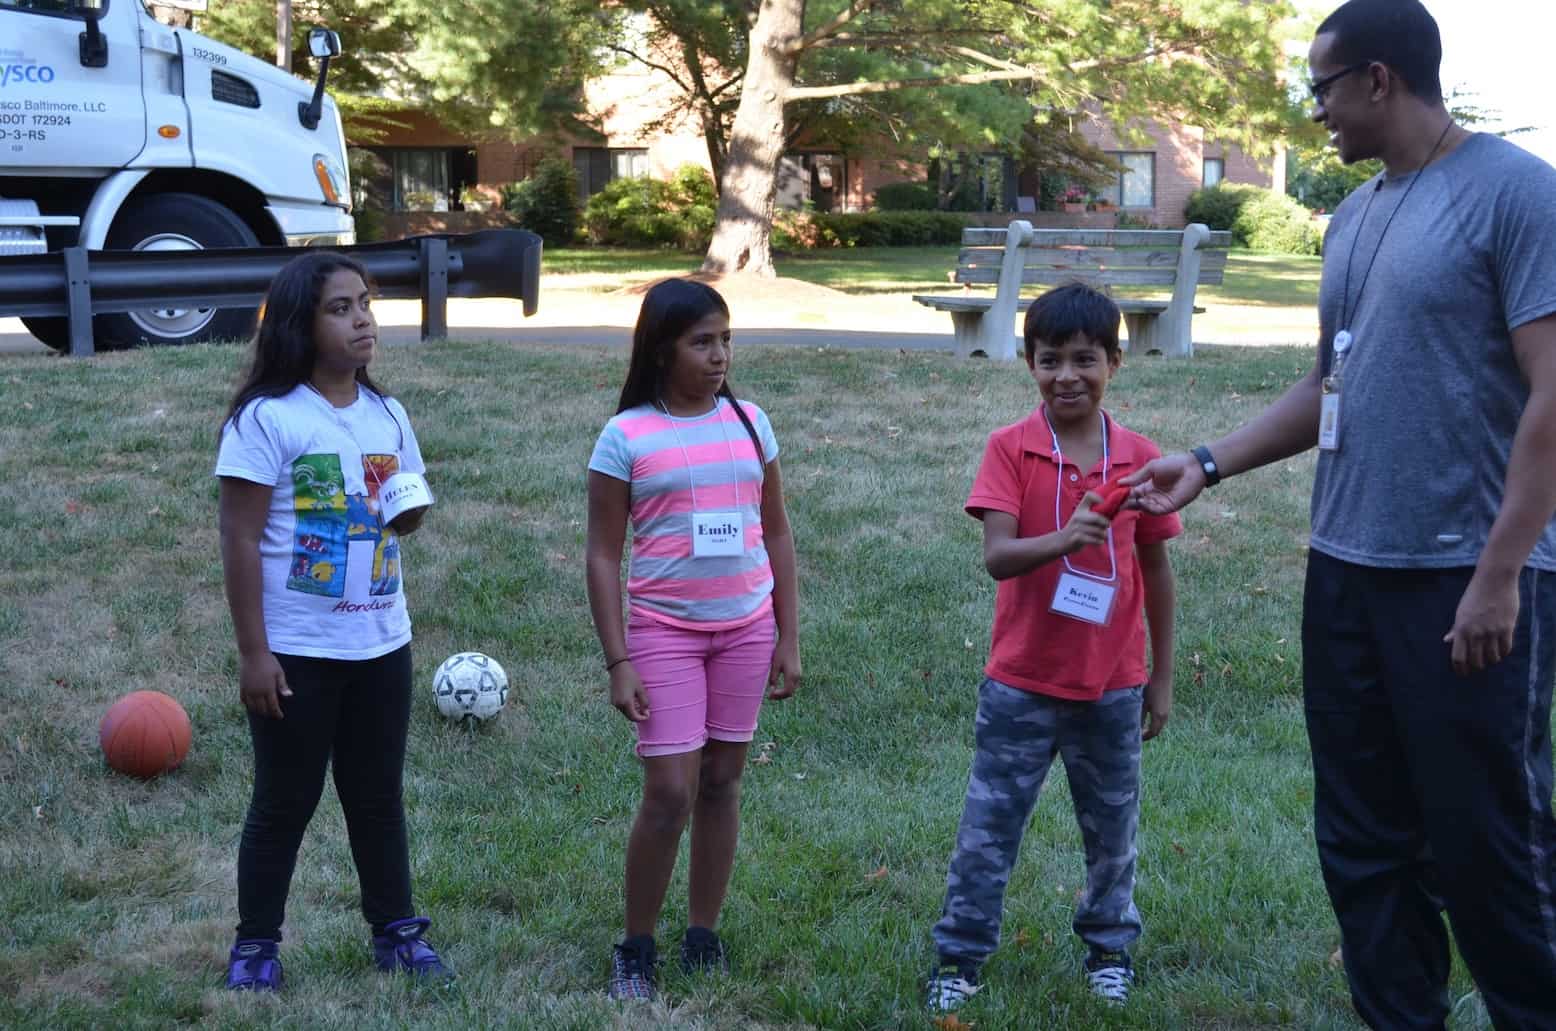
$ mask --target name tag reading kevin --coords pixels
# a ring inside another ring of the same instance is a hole
[[[744,554],[743,512],[726,512],[692,513],[693,557],[715,557],[738,556]]]
[[[1051,611],[1095,625],[1106,625],[1109,621],[1116,592],[1115,586],[1067,572],[1061,574],[1051,606]]]

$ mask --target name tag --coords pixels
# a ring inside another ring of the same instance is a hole
[[[1061,574],[1051,606],[1051,611],[1078,620],[1100,626],[1108,623],[1116,592],[1115,586],[1067,572]]]
[[[1340,415],[1340,394],[1335,392],[1322,394],[1319,435],[1319,449],[1327,451],[1337,451]]]
[[[744,554],[743,513],[737,511],[692,513],[692,540],[694,558],[739,556]]]

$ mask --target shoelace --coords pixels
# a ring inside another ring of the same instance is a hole
[[[1105,967],[1096,970],[1088,971],[1088,979],[1094,993],[1108,1000],[1126,1000],[1132,979],[1132,974],[1126,967]]]
[[[945,1010],[954,1009],[980,990],[981,986],[973,983],[958,974],[936,974],[931,981],[930,990],[930,1004],[934,1009]]]
[[[648,965],[643,954],[636,950],[626,950],[617,945],[614,959],[615,973],[614,979],[617,990],[633,998],[650,998],[652,991],[652,986],[647,971]]]

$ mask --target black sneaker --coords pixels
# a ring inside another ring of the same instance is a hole
[[[609,997],[616,1001],[637,1000],[650,1001],[655,998],[654,972],[657,961],[656,946],[653,938],[647,934],[627,939],[614,947],[612,975],[608,990]]]
[[[1107,952],[1092,950],[1085,961],[1084,968],[1089,987],[1093,994],[1107,1001],[1118,1003],[1126,1002],[1134,980],[1134,973],[1131,959],[1127,951]]]
[[[927,982],[927,1008],[933,1013],[951,1013],[958,1009],[980,989],[977,966],[948,957],[940,957]]]
[[[728,973],[729,966],[723,943],[717,934],[707,928],[692,926],[687,929],[681,944],[681,962],[683,970],[688,974],[705,973]]]

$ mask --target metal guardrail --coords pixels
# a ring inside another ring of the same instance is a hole
[[[279,269],[301,253],[298,249],[277,247],[172,251],[90,251],[74,247],[47,254],[0,257],[0,316],[63,317],[69,320],[71,356],[94,354],[92,315],[165,307],[257,307]],[[503,297],[521,300],[526,317],[537,311],[542,243],[538,235],[519,229],[495,229],[460,235],[419,236],[399,241],[332,248],[361,262],[374,280],[378,297],[422,300],[421,339],[446,338],[448,297]]]

